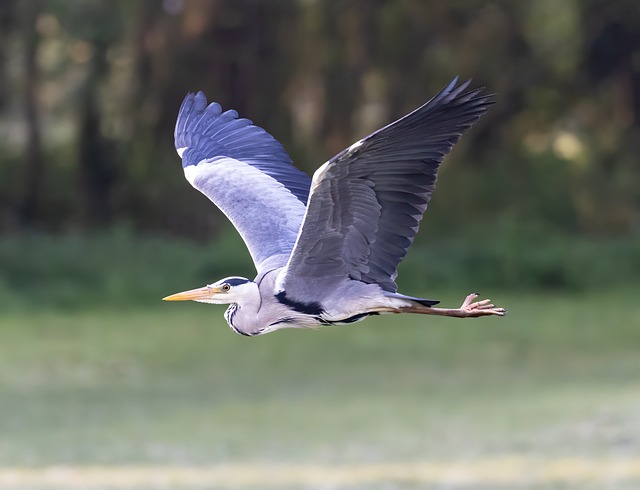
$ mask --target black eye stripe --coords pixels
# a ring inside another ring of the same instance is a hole
[[[248,279],[244,278],[236,277],[232,277],[234,278],[229,278],[224,280],[224,283],[229,285],[232,286],[236,286],[250,282]]]

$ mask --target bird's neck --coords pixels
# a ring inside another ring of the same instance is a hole
[[[262,300],[257,284],[250,282],[251,286],[250,290],[246,285],[243,296],[230,305],[225,313],[225,318],[230,327],[239,334],[252,336],[256,334],[262,327],[259,316]]]

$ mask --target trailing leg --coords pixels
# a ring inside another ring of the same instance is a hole
[[[466,297],[464,301],[460,307],[455,309],[430,307],[420,305],[398,308],[396,313],[412,313],[463,318],[474,318],[492,315],[503,316],[508,312],[503,308],[495,307],[489,299],[478,301],[473,301],[478,297],[478,293],[472,293]]]

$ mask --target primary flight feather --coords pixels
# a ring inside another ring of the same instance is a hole
[[[232,329],[242,335],[253,336],[288,327],[311,327],[354,322],[374,314],[406,312],[461,317],[502,316],[506,311],[491,304],[489,300],[475,301],[477,294],[469,294],[459,309],[435,308],[438,301],[402,295],[396,291],[397,267],[413,242],[435,186],[439,165],[453,146],[493,103],[492,97],[481,94],[482,89],[466,91],[470,81],[457,85],[457,77],[438,94],[416,110],[353,144],[320,167],[311,178],[295,167],[283,147],[269,134],[232,110],[224,112],[217,103],[208,104],[203,92],[187,95],[179,111],[175,132],[175,143],[187,180],[219,207],[234,225],[247,245],[258,274],[253,281],[240,277],[226,278],[204,287],[168,296],[165,300],[190,300],[218,304],[230,304],[224,316]]]

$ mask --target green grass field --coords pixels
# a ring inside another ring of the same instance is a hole
[[[385,316],[350,326],[308,331],[289,330],[251,339],[233,334],[222,319],[223,308],[205,305],[152,303],[143,308],[119,308],[67,313],[58,311],[18,312],[0,315],[0,488],[273,488],[344,489],[467,488],[552,489],[638,488],[640,484],[640,313],[636,290],[614,292],[547,295],[491,293],[492,300],[509,309],[509,317],[466,320],[412,316]],[[47,478],[45,469],[62,465],[70,472]],[[458,305],[466,291],[444,297],[445,304]]]

